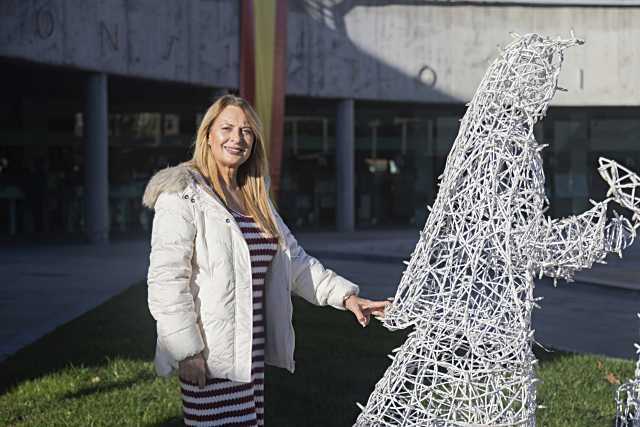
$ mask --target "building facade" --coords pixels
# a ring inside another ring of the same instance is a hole
[[[597,158],[603,154],[637,170],[640,166],[640,26],[640,1],[455,1],[289,0],[284,150],[278,207],[289,224],[298,229],[318,229],[421,226],[437,193],[437,183],[466,107],[490,62],[510,39],[509,32],[567,36],[572,30],[587,43],[567,51],[559,84],[568,91],[558,92],[546,119],[536,129],[537,140],[549,145],[543,153],[552,214],[560,216],[585,209],[591,198],[603,198],[605,189],[597,173]],[[155,170],[190,158],[193,138],[203,112],[218,95],[239,90],[239,0],[221,0],[35,1],[1,0],[0,5],[0,135],[0,239],[86,238],[96,242],[148,232],[151,216],[139,204],[144,185]]]

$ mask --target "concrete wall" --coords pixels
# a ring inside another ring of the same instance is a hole
[[[52,0],[46,1],[0,0],[0,56],[20,58],[51,64],[68,66],[111,73],[226,87],[238,86],[238,66],[239,2],[232,0],[198,1],[194,0],[92,0]]]
[[[491,59],[495,58],[498,46],[510,42],[509,32],[538,32],[551,36],[568,36],[571,29],[587,43],[568,50],[559,84],[568,89],[567,93],[557,93],[553,105],[640,105],[640,81],[637,77],[640,64],[640,7],[590,7],[455,5],[439,5],[433,2],[418,4],[410,0],[306,0],[292,2],[290,17],[288,91],[295,94],[380,99],[410,100],[422,102],[452,102],[469,101],[477,87]]]
[[[452,103],[466,102],[471,98],[498,46],[508,43],[510,30],[521,33],[535,31],[552,36],[568,36],[571,29],[586,41],[585,46],[569,49],[559,83],[570,92],[557,94],[553,105],[640,105],[640,42],[640,7],[599,7],[523,6],[422,3],[408,0],[289,0],[288,57],[288,94],[296,95],[381,100]],[[0,0],[0,56],[11,57],[105,72],[223,87],[238,87],[239,0],[53,0],[45,1]]]

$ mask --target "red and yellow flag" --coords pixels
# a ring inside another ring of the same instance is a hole
[[[287,31],[287,0],[242,0],[241,6],[240,65],[240,95],[252,104],[262,120],[265,142],[270,165],[272,195],[276,197],[279,189],[284,129],[284,107],[286,87],[286,53]]]

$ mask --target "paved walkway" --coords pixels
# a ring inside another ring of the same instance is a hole
[[[538,303],[542,308],[534,310],[533,318],[536,340],[548,347],[582,353],[602,354],[610,356],[636,359],[634,342],[640,342],[640,323],[635,315],[640,309],[640,291],[577,282],[569,283],[560,280],[555,288],[552,280],[544,279],[536,282],[535,296],[544,298]],[[393,295],[405,266],[400,263],[377,263],[339,259],[332,257],[323,260],[324,264],[361,286],[361,295],[374,299],[382,299]]]
[[[91,309],[145,277],[148,264],[148,241],[115,242],[103,247],[76,244],[51,246],[0,248],[0,274],[3,279],[0,289],[0,360],[68,321]],[[636,245],[626,253],[622,262],[614,260],[578,277],[580,283],[566,284],[561,281],[556,289],[547,281],[538,282],[536,294],[544,297],[543,308],[534,314],[538,340],[558,348],[623,357],[633,357],[633,341],[639,340],[635,311],[640,311],[640,246]],[[418,236],[416,230],[387,230],[383,231],[360,231],[353,233],[298,233],[297,238],[306,249],[341,274],[359,283],[365,296],[380,298],[393,295],[404,268],[401,260],[409,258]]]
[[[319,257],[325,257],[363,261],[382,262],[399,262],[409,259],[419,237],[418,232],[414,230],[383,230],[379,231],[359,231],[352,233],[329,232],[325,233],[302,233],[298,235],[298,239],[308,251]],[[606,259],[606,264],[596,264],[592,269],[580,272],[576,276],[576,280],[581,282],[636,290],[640,290],[640,238],[635,241],[633,245],[625,250],[621,260],[616,254],[610,254]]]
[[[146,240],[114,243],[103,246],[93,246],[80,244],[12,247],[0,247],[0,275],[3,279],[0,286],[0,360],[63,324],[92,309],[146,276],[149,244]]]

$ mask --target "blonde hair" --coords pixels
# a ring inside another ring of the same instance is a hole
[[[212,125],[222,111],[229,106],[236,106],[243,110],[253,134],[254,139],[250,156],[238,169],[237,176],[237,182],[243,196],[247,211],[265,232],[280,240],[280,235],[270,206],[268,193],[266,188],[265,179],[268,174],[268,164],[262,131],[262,126],[258,115],[248,102],[242,98],[232,95],[224,95],[216,100],[207,110],[197,132],[193,157],[190,163],[208,180],[219,197],[228,204],[221,186],[217,165],[208,142]]]

